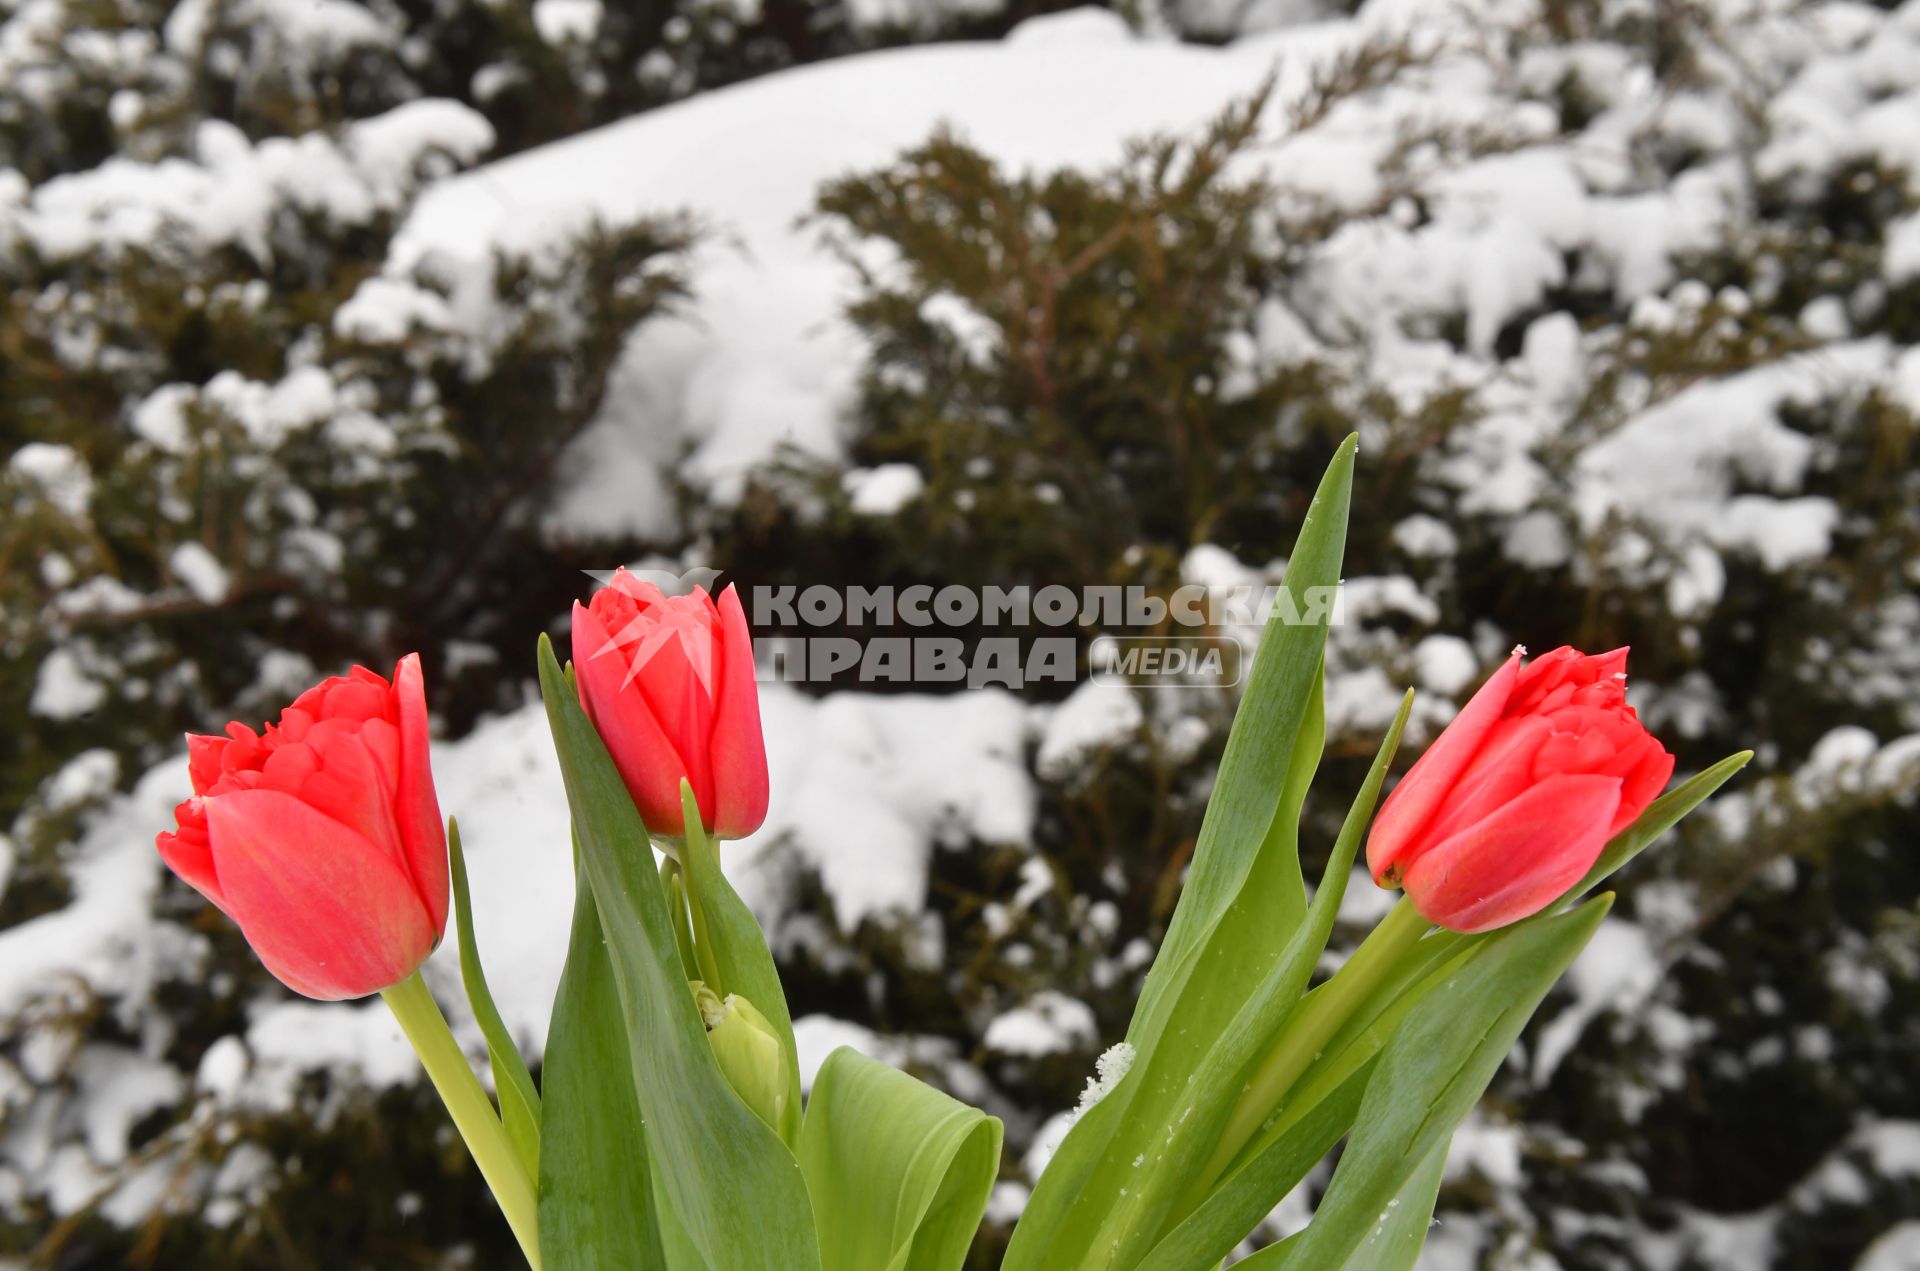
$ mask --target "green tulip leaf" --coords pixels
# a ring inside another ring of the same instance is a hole
[[[1447,1143],[1439,1144],[1410,1176],[1399,1194],[1389,1201],[1378,1228],[1365,1245],[1335,1271],[1413,1271],[1426,1241],[1447,1159]],[[1236,1264],[1236,1271],[1271,1271],[1286,1266],[1307,1233],[1303,1231]]]
[[[691,786],[682,781],[682,796],[686,839],[681,856],[681,877],[689,901],[703,917],[695,928],[703,933],[720,980],[715,992],[740,994],[759,1010],[779,1038],[783,1047],[788,1095],[779,1134],[790,1145],[798,1142],[802,1107],[796,1046],[786,997],[761,926],[727,880],[718,862],[718,844],[707,839]]]
[[[806,1112],[799,1155],[818,1220],[823,1264],[835,1271],[957,1271],[962,1266],[998,1171],[1002,1136],[1001,1122],[901,1072],[843,1047],[829,1056],[816,1078]]]
[[[1117,1265],[1129,1265],[1154,1246],[1155,1238],[1202,1203],[1209,1185],[1268,1114],[1268,1109],[1243,1107],[1250,1078],[1299,1001],[1330,936],[1363,836],[1413,702],[1408,692],[1336,840],[1305,920],[1239,1011],[1180,1082],[1150,1080],[1131,1102],[1129,1131],[1115,1138],[1121,1149],[1136,1147],[1135,1155],[1122,1161],[1111,1152],[1089,1179],[1088,1188],[1110,1187],[1115,1198],[1087,1246]],[[1221,1145],[1226,1131],[1239,1135],[1231,1146]],[[1252,1228],[1249,1223],[1226,1248]],[[1276,1204],[1285,1190],[1269,1198]]]
[[[1386,1259],[1398,1255],[1385,1220],[1412,1179],[1446,1143],[1488,1085],[1538,1004],[1587,943],[1612,905],[1608,894],[1562,916],[1534,918],[1495,933],[1417,1003],[1399,1026],[1373,1073],[1350,1140],[1314,1218],[1284,1264],[1297,1271],[1347,1267],[1359,1255],[1358,1266],[1395,1265]]]
[[[1587,874],[1567,895],[1563,903],[1570,903],[1582,896],[1645,850],[1656,839],[1714,793],[1753,758],[1753,751],[1746,750],[1727,757],[1655,800],[1630,824],[1611,839]]]
[[[1126,1035],[1134,1057],[1127,1075],[1090,1114],[1076,1122],[1039,1181],[1007,1253],[1006,1271],[1053,1271],[1112,1253],[1101,1234],[1140,1199],[1130,1189],[1133,1164],[1165,1130],[1161,1109],[1184,1089],[1215,1044],[1284,957],[1306,919],[1307,903],[1297,852],[1299,811],[1323,746],[1322,664],[1332,596],[1341,573],[1357,439],[1350,437],[1338,448],[1307,513],[1273,613],[1260,640],[1179,901]],[[1133,1240],[1157,1235],[1158,1222],[1147,1230],[1134,1229]],[[1148,1090],[1154,1111],[1135,1101]]]
[[[542,637],[538,656],[542,690],[580,843],[581,870],[594,897],[624,1020],[630,1069],[646,1129],[646,1140],[666,1201],[704,1263],[728,1271],[815,1271],[820,1265],[812,1211],[798,1162],[781,1138],[736,1095],[717,1065],[682,968],[676,933],[652,853],[649,835],[607,750],[558,667],[550,642]]]
[[[1218,1186],[1199,1207],[1154,1247],[1135,1271],[1182,1271],[1216,1265],[1251,1232],[1353,1126],[1371,1069],[1363,1066],[1326,1097],[1315,1101],[1310,1108]]]
[[[533,1079],[491,995],[481,963],[472,918],[469,883],[457,821],[449,817],[448,836],[452,888],[462,980],[472,1010],[486,1041],[504,1128],[530,1178],[538,1178],[541,1134],[541,1103]]]
[[[628,1059],[627,1035],[613,974],[591,892],[583,877],[577,879],[572,928],[566,962],[555,999],[543,1069],[546,1091],[542,1131],[546,1144],[538,1177],[542,1261],[547,1271],[597,1271],[614,1265],[636,1271],[679,1270],[662,1249],[642,1117]]]

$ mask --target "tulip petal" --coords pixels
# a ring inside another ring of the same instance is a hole
[[[1597,655],[1582,654],[1570,646],[1561,646],[1530,661],[1515,682],[1509,706],[1513,711],[1531,711],[1547,709],[1571,699],[1582,688],[1601,681],[1618,682],[1617,677],[1623,673],[1630,648],[1625,646]]]
[[[1539,749],[1553,738],[1551,722],[1537,716],[1503,719],[1492,728],[1469,767],[1420,833],[1421,842],[1436,842],[1474,824],[1537,783],[1534,759]]]
[[[406,873],[379,849],[340,822],[277,790],[242,790],[205,799],[214,863],[229,912],[269,971],[298,993],[323,1001],[366,996],[407,978],[431,951],[438,934]]]
[[[1470,933],[1501,927],[1538,911],[1580,880],[1605,846],[1621,793],[1620,778],[1585,774],[1563,774],[1548,778],[1474,825],[1424,850],[1406,869],[1405,891],[1422,917],[1453,930]]]
[[[318,764],[297,787],[276,786],[263,781],[261,788],[281,788],[306,804],[339,821],[380,849],[404,871],[411,873],[394,805],[395,784],[368,750],[356,725],[342,720],[338,729],[326,726],[333,721],[323,721],[309,735],[312,743],[301,748],[312,752]]]
[[[642,695],[667,736],[688,743],[682,755],[697,791],[705,789],[703,770],[708,762],[705,753],[693,754],[692,739],[706,739],[711,733],[713,709],[712,697],[688,647],[689,638],[698,641],[709,659],[712,634],[708,628],[685,634],[678,614],[649,631],[644,642],[628,647],[632,669],[627,673],[633,687]]]
[[[431,772],[429,723],[419,654],[410,652],[396,663],[393,685],[399,737],[398,775],[394,808],[409,869],[437,936],[445,931],[449,903],[449,863],[443,821]]]
[[[203,812],[194,807],[196,800],[190,799],[177,805],[175,812],[177,832],[159,832],[155,844],[164,863],[209,901],[224,912],[226,908],[212,854]]]
[[[373,677],[370,681],[358,674],[341,681],[327,694],[325,716],[330,719],[349,720],[356,722],[385,717],[389,708],[391,692],[386,681],[358,666],[353,670]]]
[[[1617,833],[1638,817],[1664,789],[1674,770],[1675,757],[1649,734],[1644,740],[1635,764],[1624,776],[1620,803],[1609,832]]]
[[[1407,846],[1414,841],[1469,765],[1505,708],[1513,684],[1520,670],[1522,654],[1517,649],[1474,695],[1395,787],[1374,821],[1367,844],[1368,869],[1379,883],[1397,866],[1405,866],[1401,857]]]
[[[688,769],[636,685],[627,684],[628,661],[618,650],[597,656],[610,646],[610,637],[598,617],[587,607],[575,602],[572,621],[573,664],[583,706],[606,745],[649,831],[661,836],[678,836],[684,829],[679,785]]]
[[[686,722],[682,731],[674,733],[683,741],[677,749],[687,763],[687,780],[694,793],[699,815],[709,822],[714,818],[711,810],[715,805],[712,766],[706,742],[711,739],[713,704],[697,681],[690,676],[681,681],[682,703],[678,718]]]
[[[230,740],[224,736],[217,737],[188,733],[186,737],[189,759],[189,777],[194,794],[207,794],[223,773],[222,755]]]
[[[623,567],[618,567],[608,585],[611,589],[637,601],[642,610],[665,603],[665,595],[655,583],[636,578]]]
[[[764,821],[769,801],[769,779],[750,632],[737,590],[729,584],[718,600],[718,672],[715,696],[715,716],[710,751],[716,806],[707,812],[716,838],[739,838],[751,833]]]

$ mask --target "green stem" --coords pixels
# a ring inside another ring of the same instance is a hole
[[[1262,1060],[1233,1111],[1211,1159],[1195,1180],[1203,1196],[1269,1120],[1279,1113],[1284,1099],[1346,1021],[1392,977],[1407,952],[1420,940],[1429,926],[1404,898],[1368,936],[1354,954],[1324,986],[1306,997],[1284,1028],[1274,1049]]]
[[[416,1052],[513,1231],[533,1271],[540,1271],[536,1194],[533,1186],[492,1104],[417,970],[407,979],[381,992],[383,997]]]
[[[684,875],[680,864],[673,856],[666,856],[662,862],[661,876],[666,892],[682,969],[687,980],[699,979],[701,973],[695,951],[689,911],[689,902]]]
[[[714,992],[723,998],[726,994],[708,933],[708,925],[700,897],[695,887],[692,871],[682,868],[681,875],[691,919],[693,946],[702,981]],[[710,851],[705,834],[687,834],[677,843],[677,851]]]

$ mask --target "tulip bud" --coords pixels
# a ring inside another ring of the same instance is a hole
[[[1625,648],[1592,657],[1563,646],[1523,666],[1521,648],[1482,687],[1396,786],[1372,827],[1366,849],[1370,872],[1382,886],[1402,885],[1417,912],[1429,921],[1464,933],[1490,930],[1536,913],[1582,879],[1611,837],[1632,822],[1656,798],[1672,773],[1674,758],[1649,734],[1625,699]]]
[[[731,993],[723,1000],[701,981],[690,982],[717,1062],[738,1096],[778,1133],[790,1099],[785,1060],[780,1039],[766,1018],[744,997]]]
[[[707,829],[717,838],[740,838],[758,828],[766,815],[769,787],[750,634],[737,593],[729,586],[716,601],[701,588],[686,596],[666,597],[656,587],[621,570],[587,605],[575,604],[572,629],[574,666],[582,704],[600,734],[649,831],[673,839],[685,834],[681,797],[682,780],[690,784]]]
[[[159,833],[156,846],[167,865],[237,923],[266,968],[295,992],[324,1001],[366,996],[403,981],[424,961],[444,933],[449,899],[449,868],[445,835],[429,767],[427,714],[418,655],[409,654],[397,664],[392,682],[361,666],[305,692],[260,734],[235,721],[222,737],[188,735],[189,771],[194,796],[176,807],[177,831]]]

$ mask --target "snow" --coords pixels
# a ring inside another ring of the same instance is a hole
[[[1458,552],[1457,536],[1446,523],[1434,517],[1423,514],[1414,514],[1395,525],[1392,537],[1396,546],[1408,555],[1417,558],[1449,556]]]
[[[1091,754],[1114,747],[1137,735],[1145,717],[1135,693],[1125,686],[1099,681],[1089,681],[1077,687],[1067,700],[1051,710],[1042,732],[1035,763],[1036,772],[1045,780],[1061,781],[1082,770]]]
[[[1054,1114],[1045,1121],[1034,1134],[1030,1146],[1020,1161],[1029,1181],[1037,1182],[1049,1161],[1058,1149],[1077,1118],[1077,1112],[1070,1110]],[[1098,1079],[1089,1079],[1088,1091],[1092,1092],[1099,1084]],[[1106,1087],[1101,1087],[1101,1095],[1105,1093]],[[1098,1095],[1091,1100],[1097,1102]]]
[[[1875,1173],[1883,1179],[1897,1177],[1920,1178],[1920,1121],[1885,1121],[1861,1127],[1852,1137],[1853,1146],[1863,1150]]]
[[[1052,47],[1058,50],[1071,50],[1070,56],[1089,45],[1131,42],[1135,37],[1125,18],[1117,12],[1088,6],[1028,19],[1014,27],[1006,38],[1008,43],[1031,48]],[[986,0],[961,0],[976,10],[989,11],[998,6]]]
[[[923,302],[919,312],[920,320],[943,332],[957,343],[968,361],[979,366],[990,365],[1003,351],[999,326],[961,298],[950,293],[937,293]]]
[[[436,99],[413,102],[350,125],[338,142],[319,132],[252,142],[233,125],[217,120],[202,121],[194,136],[194,158],[171,157],[148,163],[117,156],[93,169],[54,178],[34,188],[29,204],[8,218],[38,250],[54,262],[151,245],[157,239],[174,236],[201,250],[237,245],[262,261],[270,260],[269,230],[281,202],[347,225],[365,224],[381,211],[396,209],[426,162],[435,156],[469,163],[493,144],[492,128],[481,115],[458,103]],[[327,0],[322,12],[366,10],[337,0]],[[289,11],[311,7],[299,0],[285,4]]]
[[[1854,1266],[1854,1271],[1920,1271],[1920,1220],[1909,1219],[1895,1225],[1878,1238],[1861,1256]]]
[[[816,701],[773,686],[763,686],[762,711],[774,781],[766,824],[737,850],[749,871],[766,844],[780,843],[820,876],[842,929],[890,912],[916,913],[924,904],[931,847],[969,841],[1025,845],[1031,833],[1035,793],[1025,765],[1025,705],[1013,694],[996,689],[951,696],[832,694]],[[930,735],[943,739],[938,748],[913,743]],[[750,877],[740,884],[745,895],[757,885]]]
[[[1241,562],[1230,552],[1217,544],[1203,543],[1190,549],[1180,562],[1180,575],[1186,582],[1205,587],[1214,592],[1232,592],[1238,589],[1263,585],[1266,579],[1262,572]]]
[[[1330,733],[1377,737],[1389,726],[1399,710],[1404,694],[1404,687],[1390,679],[1384,669],[1377,666],[1366,666],[1350,671],[1329,673],[1326,678],[1324,697],[1326,727]]]
[[[119,759],[115,753],[103,748],[94,748],[80,753],[63,765],[45,784],[43,791],[46,808],[56,812],[79,808],[94,801],[113,795],[120,771]]]
[[[984,1214],[984,1220],[991,1223],[1008,1224],[1016,1220],[1024,1210],[1032,1192],[1027,1186],[1015,1180],[1002,1180],[994,1184],[989,1194]]]
[[[1830,551],[1832,534],[1840,518],[1839,508],[1832,500],[1822,497],[1778,499],[1755,495],[1741,495],[1727,501],[1711,534],[1717,546],[1732,550],[1743,550],[1757,556],[1768,570],[1778,572],[1794,564],[1823,557]]]
[[[1516,1126],[1491,1123],[1481,1111],[1476,1110],[1456,1130],[1448,1151],[1446,1179],[1457,1182],[1474,1173],[1500,1188],[1514,1188],[1521,1182],[1522,1135]]]
[[[170,823],[172,807],[189,793],[184,764],[175,762],[153,770],[99,815],[79,844],[69,870],[74,898],[64,907],[0,931],[0,1019],[12,1017],[33,1000],[85,986],[98,996],[117,998],[137,1010],[153,977],[180,954],[184,933],[151,918],[151,901],[162,870],[152,842],[156,828]]]
[[[333,330],[342,337],[370,344],[390,344],[400,342],[417,329],[430,332],[453,329],[454,319],[445,299],[410,280],[375,276],[363,281],[346,303],[334,312]]]
[[[891,516],[920,495],[926,481],[917,467],[904,463],[890,463],[867,469],[851,469],[843,475],[842,484],[849,498],[849,505],[856,514],[877,517]]]
[[[1890,283],[1899,284],[1920,275],[1920,212],[1902,218],[1890,224],[1887,230],[1883,266],[1886,279]]]
[[[424,155],[443,154],[462,164],[472,163],[495,145],[494,128],[482,114],[460,103],[444,99],[426,99],[401,105],[376,117],[356,122],[347,130],[344,149],[355,169],[382,207],[394,207],[414,184],[414,174]]]
[[[1479,677],[1480,666],[1469,643],[1455,635],[1435,634],[1424,638],[1413,647],[1415,677],[1421,686],[1447,697],[1456,697]]]
[[[355,46],[386,47],[394,42],[394,34],[368,7],[345,0],[243,0],[229,17],[230,22],[259,23],[289,45],[333,56]],[[168,43],[175,44],[174,21],[179,20],[178,47],[195,48],[200,42],[197,29],[204,21],[203,6],[195,3],[192,7],[200,11],[184,17],[169,16]]]
[[[175,577],[200,601],[210,604],[216,603],[226,596],[230,583],[229,573],[205,546],[197,542],[190,541],[179,544],[169,556],[169,566]]]
[[[93,491],[93,479],[86,461],[71,447],[41,442],[30,442],[17,448],[8,459],[8,470],[18,477],[38,486],[44,498],[54,507],[68,516],[78,518],[87,514]]]
[[[1677,548],[1700,541],[1757,555],[1771,569],[1824,553],[1836,514],[1830,500],[1735,492],[1744,484],[1784,491],[1799,486],[1813,457],[1813,440],[1781,422],[1779,411],[1789,404],[1808,404],[1826,394],[1866,392],[1891,369],[1893,350],[1883,339],[1830,345],[1816,353],[1788,358],[1746,372],[1697,384],[1646,410],[1586,450],[1577,469],[1574,502],[1586,531],[1597,532],[1612,516],[1624,514],[1659,531],[1664,541]]]
[[[1066,1127],[1090,1110],[1117,1087],[1126,1077],[1136,1057],[1135,1047],[1123,1040],[1107,1048],[1096,1060],[1095,1075],[1088,1080],[1075,1106],[1067,1116]]]
[[[40,718],[59,720],[70,720],[89,714],[103,704],[107,695],[107,687],[86,672],[78,655],[67,647],[56,647],[42,660],[28,706],[29,713]]]
[[[950,1088],[962,1098],[978,1093],[980,1083],[976,1073],[955,1062],[953,1042],[944,1038],[881,1034],[859,1024],[824,1015],[812,1014],[794,1018],[793,1027],[802,1092],[810,1092],[821,1067],[832,1052],[845,1046],[877,1061],[900,1067],[911,1065],[940,1070],[951,1084]]]
[[[84,1117],[83,1136],[94,1162],[103,1165],[117,1164],[128,1156],[130,1131],[141,1118],[176,1101],[184,1091],[184,1082],[174,1068],[118,1047],[94,1045],[82,1048],[72,1066],[71,1077],[79,1086]]]
[[[161,451],[175,453],[183,451],[188,444],[188,425],[185,412],[195,395],[194,386],[185,384],[167,384],[153,391],[136,406],[131,415],[131,424],[136,433]]]
[[[891,50],[750,81],[519,155],[431,187],[399,231],[385,273],[404,280],[424,261],[458,279],[455,312],[481,308],[494,249],[525,250],[561,238],[596,216],[617,219],[641,209],[685,208],[718,232],[696,254],[697,294],[678,316],[648,324],[630,345],[613,403],[576,446],[596,475],[588,485],[565,493],[550,515],[557,530],[593,534],[631,523],[634,490],[660,489],[670,468],[723,503],[737,494],[745,474],[786,443],[805,455],[838,456],[843,414],[860,368],[863,345],[840,311],[849,278],[804,216],[824,176],[880,165],[945,121],[964,120],[964,135],[1014,169],[1112,160],[1131,136],[1198,125],[1232,96],[1252,91],[1280,55],[1278,47],[1212,49],[1128,39],[1084,43],[1064,62],[1038,25],[1023,40]],[[1328,49],[1281,61],[1282,93],[1297,92]]]
[[[1503,551],[1507,558],[1522,566],[1538,569],[1552,569],[1564,565],[1571,557],[1573,550],[1572,538],[1562,518],[1556,513],[1547,509],[1537,508],[1523,514],[1511,523],[1504,538]]]
[[[1660,963],[1642,926],[1615,915],[1602,925],[1562,981],[1572,992],[1573,1002],[1536,1031],[1530,1075],[1536,1086],[1545,1086],[1561,1062],[1576,1047],[1588,1024],[1609,1008],[1630,1011],[1657,986],[1662,972]]]
[[[1522,344],[1521,360],[1534,384],[1547,401],[1564,410],[1574,405],[1586,386],[1586,369],[1578,323],[1571,314],[1556,311],[1528,325]]]
[[[860,1025],[823,1015],[807,1015],[792,1020],[802,1092],[810,1092],[820,1068],[834,1051],[843,1047],[850,1048],[870,1057],[891,1063],[892,1048],[878,1034]]]
[[[996,1017],[987,1027],[982,1043],[987,1049],[1003,1054],[1030,1058],[1089,1049],[1098,1040],[1098,1024],[1092,1009],[1083,1002],[1053,990],[1042,990],[1023,1004]]]
[[[301,1079],[310,1072],[342,1072],[376,1090],[413,1082],[420,1072],[419,1062],[385,1003],[377,999],[353,1004],[280,1001],[254,1014],[244,1037],[255,1066],[240,1094],[243,1105],[256,1110],[292,1108]]]
[[[848,0],[846,7],[849,19],[855,27],[864,29],[932,27],[938,15],[947,14],[983,16],[1000,12],[1006,0]]]
[[[533,23],[541,38],[550,44],[561,45],[574,41],[590,41],[598,31],[603,15],[601,0],[534,0],[532,8]]]
[[[1894,402],[1916,417],[1920,417],[1920,348],[1909,348],[1901,354],[1896,364],[1889,387]]]

